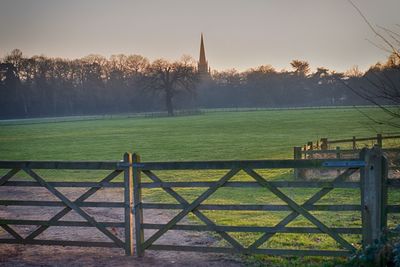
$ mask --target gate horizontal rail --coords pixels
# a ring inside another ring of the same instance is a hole
[[[81,187],[102,188],[124,188],[124,183],[122,182],[113,182],[111,183],[107,182],[103,183],[95,182],[48,182],[49,185],[56,187]],[[8,181],[3,184],[5,186],[14,186],[33,187],[41,187],[41,186],[38,182],[28,181]],[[14,177],[17,179],[21,179],[23,178]]]
[[[171,227],[171,230],[197,231],[215,231],[238,232],[253,232],[276,233],[324,233],[321,229],[314,227],[285,227],[277,229],[276,227],[268,227],[246,226],[218,226],[196,225],[183,225],[182,224]],[[362,234],[362,228],[331,228],[334,232],[344,234]],[[143,229],[162,229],[166,224],[143,224]]]
[[[226,204],[222,205],[216,204],[202,204],[197,206],[196,210],[219,210],[242,211],[289,211],[294,210],[288,205],[230,205]],[[361,205],[301,205],[305,210],[312,211],[361,211]],[[176,204],[152,203],[144,203],[139,206],[144,209],[172,209],[172,210],[185,208],[188,205]]]
[[[123,170],[123,168],[120,168],[121,161],[14,161],[2,160],[0,163],[0,168],[17,168],[21,169],[25,168],[34,169],[61,169],[80,170],[78,169],[85,170]]]
[[[135,163],[131,164],[119,161],[33,161],[0,161],[0,168],[11,168],[47,169],[70,169],[103,170],[124,170],[130,166],[137,167],[143,170],[188,170],[215,169],[250,168],[254,169],[273,168],[311,168],[334,167],[332,166],[324,166],[328,163],[333,164],[345,164],[345,166],[356,168],[361,167],[365,164],[364,162],[356,159],[343,160],[333,159],[326,160],[318,159],[306,160],[240,160],[218,161],[192,161],[170,162],[155,162]]]
[[[143,170],[202,170],[220,170],[237,168],[241,169],[245,168],[258,169],[274,168],[278,169],[293,168],[323,168],[340,167],[359,168],[364,166],[366,162],[355,159],[344,160],[336,159],[311,159],[303,160],[243,160],[221,161],[193,161],[171,162],[137,162],[132,164],[131,166]],[[123,167],[129,166],[121,162],[118,166]]]
[[[341,188],[360,188],[360,182],[317,182],[295,181],[271,181],[270,184],[276,187],[302,188],[318,188],[322,187]],[[140,188],[170,188],[174,187],[181,188],[209,187],[215,183],[206,181],[204,182],[159,182],[147,183],[145,182],[140,184]],[[256,182],[226,182],[224,187],[262,187]]]
[[[67,227],[69,226],[74,227],[72,226],[79,227],[93,227],[91,223],[80,221],[60,221],[52,222],[41,220],[29,220],[3,219],[0,221],[0,225],[33,225],[54,226],[63,226]],[[105,227],[125,227],[125,226],[124,222],[96,222],[100,225],[102,225]]]
[[[57,207],[61,207],[66,206],[64,202],[60,201],[38,201],[18,200],[0,200],[0,205],[9,206],[40,206]],[[98,202],[82,202],[76,203],[76,206],[81,207],[93,207],[114,208],[123,208],[125,207],[125,203],[121,202],[102,202],[96,201]]]
[[[75,241],[61,240],[63,241],[57,240],[43,240],[45,239],[40,240],[30,239],[32,240],[18,239],[1,239],[0,243],[9,244],[20,244],[27,245],[25,244],[36,245],[48,245],[69,246],[90,247],[103,247],[114,248],[118,248],[119,246],[112,242],[107,242],[85,241]]]
[[[278,249],[245,249],[240,250],[240,253],[245,254],[260,254],[280,256],[321,256],[334,257],[349,256],[353,253],[345,250],[328,251],[330,250],[312,250]],[[159,245],[154,245],[149,248],[149,250],[176,251],[200,252],[209,253],[239,253],[236,249],[231,248],[217,247],[207,247],[185,246]]]

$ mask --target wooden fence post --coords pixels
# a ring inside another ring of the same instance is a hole
[[[382,134],[377,134],[377,144],[381,149],[383,146],[383,141]]]
[[[124,153],[124,162],[125,166],[124,175],[124,193],[125,215],[125,254],[129,256],[133,255],[134,250],[133,241],[133,215],[132,211],[133,203],[133,190],[132,167],[132,153]]]
[[[302,148],[300,147],[294,147],[294,160],[298,160],[302,159]],[[294,177],[297,181],[300,177],[299,176],[300,173],[298,168],[295,168],[294,171]]]
[[[364,148],[360,154],[360,159],[365,160],[366,166],[360,169],[361,189],[362,224],[362,242],[363,248],[374,243],[374,240],[379,239],[387,223],[386,211],[387,197],[387,187],[386,183],[387,175],[387,160],[378,146],[374,146],[374,148],[370,150]]]
[[[144,231],[142,227],[143,221],[143,210],[141,206],[142,202],[142,196],[140,184],[141,182],[141,170],[138,165],[140,164],[140,156],[137,154],[133,154],[132,160],[133,170],[133,177],[134,199],[134,205],[133,210],[135,218],[135,248],[136,256],[140,257],[144,255],[143,245],[144,241]]]
[[[308,150],[313,151],[313,143],[314,142],[310,141],[307,143],[308,149]],[[309,154],[308,157],[309,158],[313,158],[313,154]]]
[[[307,144],[307,145],[309,149],[309,150],[313,150],[313,142],[311,141],[310,140]]]
[[[336,149],[336,158],[339,159],[341,158],[341,151],[339,146],[337,146]]]
[[[337,146],[336,149],[336,158],[339,159],[341,158],[341,151],[339,146]],[[340,169],[337,169],[337,175],[340,175],[341,171]]]
[[[328,148],[328,139],[326,138],[321,138],[321,150],[327,150]]]

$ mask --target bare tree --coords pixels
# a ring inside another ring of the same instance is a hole
[[[385,64],[377,64],[369,69],[363,76],[366,82],[362,85],[356,87],[346,84],[347,87],[360,97],[377,106],[387,114],[389,115],[389,120],[384,120],[368,117],[373,121],[379,124],[386,124],[396,127],[400,127],[400,51],[400,31],[397,32],[384,27],[378,26],[374,27],[358,7],[350,0],[348,0],[349,2],[356,10],[367,25],[375,35],[379,42],[378,44],[372,43],[377,47],[389,53],[388,59]],[[396,25],[399,31],[400,29],[400,25]]]
[[[149,64],[149,63],[148,59],[140,55],[129,55],[126,59],[126,64],[127,72],[132,75],[136,75],[141,72],[143,72],[148,68]]]
[[[200,80],[195,67],[197,63],[190,57],[186,56],[175,62],[156,60],[151,64],[146,58],[139,55],[116,55],[106,58],[100,55],[91,55],[78,59],[66,59],[40,56],[24,57],[20,51],[16,50],[0,60],[0,118],[12,118],[28,116],[59,116],[83,114],[100,114],[126,112],[158,111],[167,108],[170,115],[174,115],[174,109],[198,106],[204,108],[235,107],[266,107],[352,104],[356,105],[366,103],[344,87],[341,81],[349,82],[355,89],[363,79],[359,77],[344,77],[342,73],[337,73],[321,67],[314,73],[308,72],[308,62],[294,62],[297,71],[275,70],[272,66],[266,65],[242,72],[233,69],[222,71],[214,70],[210,79],[202,79],[198,90],[194,90],[197,81]],[[392,68],[398,65],[397,57],[391,56],[387,63],[374,66],[367,74],[380,73],[386,65]]]
[[[198,75],[195,68],[194,60],[187,56],[183,56],[180,61],[171,62],[164,59],[158,59],[154,61],[148,66],[146,81],[147,87],[154,90],[161,91],[165,94],[165,102],[167,111],[169,116],[174,116],[174,110],[173,99],[179,91],[184,90],[189,92],[193,90],[198,80]]]
[[[11,90],[9,93],[12,97],[13,100],[11,105],[15,106],[18,109],[20,109],[19,112],[26,116],[28,112],[27,103],[25,93],[21,85],[20,74],[24,60],[22,53],[22,51],[18,49],[14,49],[10,54],[5,57],[6,64],[3,64],[2,69],[6,69],[5,78],[6,76],[5,82]]]
[[[295,73],[298,75],[306,76],[310,71],[310,67],[308,62],[306,61],[298,60],[294,60],[289,64],[295,69]]]
[[[356,65],[354,66],[349,69],[344,73],[346,77],[361,77],[365,74],[359,69],[360,68]]]

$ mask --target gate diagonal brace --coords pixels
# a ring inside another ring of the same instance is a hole
[[[21,170],[22,169],[16,168],[14,169],[12,169],[5,174],[5,175],[0,178],[0,186],[1,186],[5,183]]]
[[[0,178],[0,186],[4,185],[7,181],[11,179],[14,175],[18,173],[21,169],[17,168],[13,169],[12,169]],[[2,228],[17,240],[23,240],[23,237],[19,234],[12,228],[8,225],[1,225],[1,229]]]
[[[338,234],[334,232],[310,213],[304,208],[299,205],[294,201],[288,197],[281,191],[267,181],[260,175],[253,170],[247,168],[243,170],[249,175],[255,179],[260,185],[268,189],[279,198],[283,201],[287,203],[295,212],[302,215],[321,230],[333,238],[337,242],[350,251],[355,251],[355,248]]]
[[[116,243],[119,247],[124,248],[124,244],[119,238],[115,236],[103,226],[98,223],[94,218],[89,215],[78,206],[66,197],[59,191],[52,186],[48,184],[45,180],[33,171],[32,170],[27,168],[23,168],[23,170],[39,183],[42,186],[46,188],[54,195],[70,208],[76,212],[88,222]]]
[[[325,187],[320,190],[302,205],[303,206],[311,205],[314,204],[331,191],[334,189],[330,187]],[[299,215],[300,214],[295,211],[291,213],[277,224],[274,227],[278,230],[282,229]],[[273,236],[276,234],[274,233],[265,233],[248,248],[252,249],[256,249],[263,244]],[[347,169],[347,170],[335,178],[333,182],[339,182],[344,180],[349,176],[355,173],[358,169]]]
[[[101,189],[101,187],[92,187],[73,202],[75,203],[79,203],[84,201]],[[71,208],[67,206],[62,210],[52,217],[49,221],[49,223],[53,223],[58,221],[72,210]],[[43,225],[39,227],[29,235],[26,238],[26,240],[32,240],[42,233],[43,232],[48,228],[51,227],[47,225]],[[111,173],[99,182],[99,184],[106,183],[111,181],[121,173],[123,171],[116,170]]]
[[[0,227],[1,227],[7,232],[11,235],[17,240],[23,240],[23,237],[19,234],[13,229],[8,225],[6,224],[2,225],[0,225]]]
[[[197,208],[197,207],[211,195],[219,188],[222,186],[230,179],[241,170],[236,168],[231,170],[226,174],[212,186],[204,192],[195,200],[188,206],[185,208],[173,218],[162,228],[146,240],[143,244],[143,248],[146,249],[172,227],[174,226],[190,212]]]
[[[229,243],[239,252],[243,251],[244,247],[227,233],[223,231],[215,229],[216,224],[206,216],[200,211],[196,209],[195,209],[191,212],[209,227],[211,231],[215,231],[216,232],[224,239]],[[189,205],[189,202],[188,202],[180,195],[174,190],[172,188],[168,188],[162,187],[163,190],[174,198],[181,204],[185,206],[185,207]],[[143,170],[142,172],[146,174],[149,178],[155,182],[163,183],[162,182],[162,181],[159,177],[149,170]]]

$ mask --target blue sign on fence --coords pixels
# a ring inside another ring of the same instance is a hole
[[[326,161],[321,164],[325,167],[359,167],[363,167],[367,164],[363,161]]]

